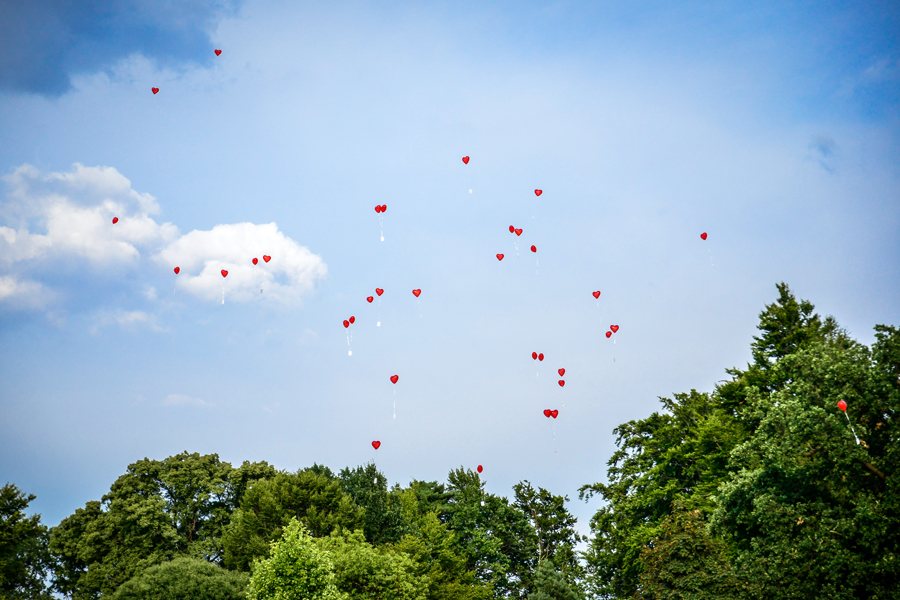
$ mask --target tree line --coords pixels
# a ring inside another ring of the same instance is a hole
[[[462,468],[449,472],[446,482],[420,481],[391,486],[373,463],[334,472],[318,463],[292,473],[262,462],[233,466],[216,456],[185,453],[159,460],[144,459],[131,464],[100,500],[91,501],[51,529],[25,512],[33,497],[10,483],[0,489],[0,598],[144,599],[277,600],[308,599],[485,600],[495,598],[539,600],[624,599],[887,599],[900,597],[900,492],[897,411],[900,406],[900,330],[877,324],[871,348],[853,340],[831,317],[824,318],[781,283],[776,301],[764,307],[751,347],[752,363],[727,370],[730,377],[708,392],[692,391],[661,399],[661,410],[616,427],[617,450],[607,464],[606,481],[582,486],[580,498],[600,497],[604,503],[591,520],[591,534],[583,540],[565,503],[570,499],[521,480],[508,498],[487,493],[478,472]]]

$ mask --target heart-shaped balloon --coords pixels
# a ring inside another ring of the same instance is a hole
[[[272,257],[267,255],[265,255],[264,254],[263,259],[267,264],[271,259]]]
[[[217,56],[221,55],[222,51],[221,49],[215,49],[214,51],[216,55]]]
[[[222,271],[221,269],[221,274],[223,278],[227,277],[228,273],[228,271],[223,269]]]
[[[158,93],[159,92],[159,88],[155,87],[152,87],[151,90],[154,95]]]
[[[399,377],[398,375],[392,375],[390,378],[391,382],[395,385],[398,381]]]
[[[421,293],[421,289],[413,289],[412,292],[414,296],[419,297]]]
[[[515,231],[515,227],[512,225],[510,225],[509,228],[509,232],[512,233]]]
[[[549,409],[545,409],[542,413],[546,416],[544,417],[550,418],[551,416],[551,412],[553,412]]]
[[[557,410],[552,410],[551,413],[552,418],[556,419],[558,417],[559,411]]]
[[[367,297],[366,298],[367,302],[372,303],[374,299],[374,297],[373,296],[369,296]]]
[[[535,189],[534,192],[536,196],[540,196],[542,194],[542,190],[538,189]]]
[[[498,261],[502,261],[504,257],[504,254],[497,254],[496,256],[498,260]]]
[[[592,294],[595,299],[599,299],[601,292],[599,291],[594,291]]]
[[[542,353],[541,352],[538,356],[539,361],[543,361],[544,359],[544,354]]]
[[[384,290],[380,288],[376,288],[376,293],[379,297],[383,294]]]
[[[519,236],[522,234],[523,230],[524,229],[518,228],[514,230],[514,231],[517,236]]]
[[[376,440],[372,442],[372,445],[375,450],[379,449],[381,442]]]
[[[700,235],[702,236],[700,236],[702,240],[706,240],[708,236],[706,232],[705,232]]]
[[[381,212],[386,212],[386,208],[387,210],[386,204],[382,205],[381,206]]]
[[[559,380],[558,383],[560,387],[564,387],[565,385],[565,381],[563,380]]]
[[[376,205],[375,210],[377,213],[381,213],[381,207],[380,205]]]
[[[564,368],[559,368],[558,371],[559,376],[562,377],[565,375],[566,369]]]
[[[530,248],[532,252],[536,253],[536,246],[534,245],[533,244]]]
[[[343,320],[343,324],[345,328],[349,328],[350,324],[351,323],[347,320]]]
[[[482,473],[483,471],[483,469],[482,465],[478,465],[476,470],[477,470],[478,473]]]
[[[257,265],[259,261],[257,260],[259,259],[254,257],[252,260],[252,264]]]
[[[468,164],[469,162],[469,156],[464,156],[462,159],[462,161],[465,163],[463,164]]]
[[[619,330],[619,326],[617,325],[611,325],[610,328],[613,333],[617,332]]]
[[[847,408],[847,404],[845,401],[841,400],[838,403],[838,407],[841,411],[845,411],[846,413]]]
[[[112,219],[112,223],[115,224],[119,221],[118,217],[115,217]]]
[[[177,267],[174,268],[174,272],[176,275],[180,273],[180,267],[175,266]]]
[[[607,331],[605,335],[606,335],[607,338],[610,338],[612,336],[612,332],[611,331]]]
[[[537,352],[532,352],[532,356],[533,360],[537,360],[538,355]]]
[[[351,316],[349,319],[349,323],[353,324],[354,322],[355,324],[355,316]]]

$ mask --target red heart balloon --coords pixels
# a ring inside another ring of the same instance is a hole
[[[376,205],[375,210],[377,213],[381,213],[381,207],[380,205]]]
[[[175,266],[177,267],[174,268],[174,272],[176,275],[180,273],[180,267]]]
[[[119,217],[115,217],[112,219],[112,223],[115,224],[117,223],[119,219],[117,218]]]
[[[421,289],[416,289],[412,290],[412,292],[414,295],[414,296],[419,297],[421,293]]]
[[[542,194],[542,190],[538,189],[535,189],[534,192],[536,196],[540,196]]]
[[[351,324],[355,323],[355,316],[351,316],[349,320],[349,321]]]
[[[381,205],[381,212],[386,212],[386,208],[387,210],[386,203],[385,205]]]
[[[271,260],[271,256],[264,255],[263,258],[263,260],[267,263]]]
[[[532,245],[530,249],[531,249],[531,251],[536,253],[536,246],[534,245]]]
[[[544,356],[543,353],[540,353],[538,356],[539,361],[543,361],[544,360]]]
[[[612,336],[612,332],[611,331],[607,331],[606,333],[606,337],[609,338]]]
[[[562,377],[565,375],[566,369],[564,368],[559,368],[558,371],[559,376]]]
[[[542,413],[546,416],[544,417],[550,418],[551,414],[551,410],[550,409],[545,409]]]
[[[343,320],[343,324],[345,328],[349,328],[350,322],[347,320]]]
[[[369,296],[367,297],[366,298],[367,302],[372,303],[374,299],[374,297],[373,296]]]
[[[619,328],[619,326],[617,325],[611,325],[610,328],[613,333],[617,332]]]
[[[463,164],[468,164],[469,162],[469,156],[464,156],[462,159],[462,161],[465,163]]]
[[[560,387],[564,387],[565,385],[565,381],[563,380],[559,380],[558,383]]]
[[[601,292],[599,291],[594,291],[592,294],[595,299],[599,299],[599,297],[601,294]]]
[[[702,236],[700,236],[702,240],[706,240],[707,238],[708,237],[706,232],[705,232],[700,235]]]
[[[522,233],[523,231],[524,230],[519,228],[514,230],[517,236],[520,236]]]
[[[223,278],[227,277],[228,273],[228,271],[223,269],[222,271],[221,269],[221,274]]]
[[[259,259],[254,257],[252,260],[252,264],[257,265],[259,261],[257,260]]]
[[[398,375],[392,375],[390,378],[391,382],[395,385],[398,381],[399,377]]]
[[[483,469],[482,465],[478,465],[476,470],[477,470],[478,473],[482,473],[483,471]]]
[[[158,93],[159,92],[159,88],[155,87],[152,87],[151,90],[154,95]]]
[[[504,257],[504,254],[497,254],[496,256],[498,260],[498,261],[502,261]]]
[[[537,352],[532,352],[532,356],[533,360],[537,360],[538,355]]]
[[[217,56],[221,55],[222,51],[223,50],[217,49],[214,50],[214,51],[216,55]]]
[[[380,441],[373,441],[372,444],[373,448],[377,450],[380,447],[381,443]]]
[[[515,227],[512,225],[510,225],[509,228],[509,232],[512,233],[515,231]]]
[[[376,288],[376,293],[379,297],[383,294],[384,290],[380,288]]]
[[[559,413],[559,411],[557,410],[552,410],[551,413],[552,418],[556,419]]]
[[[845,411],[845,413],[847,409],[847,405],[845,401],[841,400],[838,403],[838,407],[841,411]]]

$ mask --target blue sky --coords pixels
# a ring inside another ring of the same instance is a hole
[[[131,461],[188,451],[215,452],[232,463],[261,459],[290,470],[317,462],[336,468],[376,460],[392,482],[444,478],[449,468],[484,464],[488,490],[506,495],[522,478],[574,498],[578,486],[603,479],[616,425],[657,409],[657,396],[713,387],[728,367],[746,364],[758,314],[782,280],[867,344],[875,323],[900,323],[899,11],[892,3],[797,3],[771,8],[752,3],[522,3],[446,4],[245,2],[238,4],[128,2],[85,4],[75,12],[48,0],[38,12],[0,8],[0,24],[21,34],[0,44],[0,331],[0,478],[39,496],[33,505],[51,525],[104,492]],[[597,505],[572,502],[584,528]],[[352,357],[342,320],[354,315]],[[561,410],[552,426],[540,413],[545,407]],[[273,262],[255,267],[248,261],[265,253]],[[614,340],[603,336],[611,323],[621,326]],[[385,288],[380,305],[364,298]],[[547,356],[536,371],[532,350]]]

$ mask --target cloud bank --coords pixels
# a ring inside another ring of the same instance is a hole
[[[264,301],[295,305],[328,273],[323,259],[280,232],[276,224],[220,224],[207,231],[196,230],[182,236],[175,225],[155,220],[161,209],[154,196],[134,190],[128,179],[112,167],[86,167],[76,163],[70,171],[44,174],[31,165],[20,166],[2,178],[10,190],[0,205],[0,306],[20,308],[43,308],[55,297],[51,283],[29,279],[38,269],[51,274],[74,261],[94,268],[83,271],[97,275],[112,270],[116,272],[131,271],[145,277],[144,260],[169,269],[180,268],[175,285],[185,293],[204,300],[215,300],[225,288],[230,301],[247,302],[262,294]],[[140,295],[153,302],[157,296],[146,283]],[[221,270],[228,270],[228,278],[221,277]],[[272,257],[270,262],[263,261],[263,256]]]

